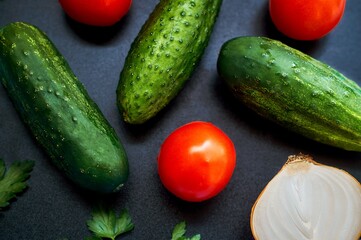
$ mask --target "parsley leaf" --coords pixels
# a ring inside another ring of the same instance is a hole
[[[193,237],[189,238],[187,238],[184,236],[186,232],[186,223],[183,221],[179,223],[174,227],[172,234],[172,239],[170,240],[200,240],[201,238],[200,234],[194,235]]]
[[[4,162],[1,158],[0,160],[0,209],[10,205],[10,200],[16,197],[16,195],[24,190],[27,186],[26,181],[30,176],[30,172],[33,170],[34,162],[29,160],[21,161],[17,161],[11,164],[7,171]]]
[[[109,238],[113,240],[119,235],[127,232],[133,230],[134,226],[128,213],[126,210],[122,210],[118,217],[113,209],[106,209],[103,207],[98,207],[92,211],[92,219],[88,220],[87,223],[88,229],[94,233],[96,237],[103,238]]]

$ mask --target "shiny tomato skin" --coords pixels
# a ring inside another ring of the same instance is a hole
[[[269,8],[271,19],[278,30],[288,37],[298,40],[316,40],[322,38],[333,30],[337,26],[343,15],[346,3],[346,0],[269,0]]]
[[[179,198],[191,202],[199,202],[207,200],[219,194],[226,186],[232,177],[236,163],[236,153],[234,145],[230,138],[222,131],[211,123],[196,121],[182,126],[174,131],[166,138],[161,147],[158,157],[158,173],[163,184],[169,191]]]
[[[59,0],[59,2],[66,14],[74,20],[84,24],[95,26],[109,26],[113,25],[126,15],[130,8],[133,0]]]

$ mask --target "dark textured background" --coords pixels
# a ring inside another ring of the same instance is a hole
[[[313,155],[316,161],[347,170],[361,181],[361,153],[348,152],[320,144],[285,130],[259,117],[236,102],[229,94],[217,75],[216,66],[217,55],[222,44],[233,37],[247,35],[259,35],[279,39],[332,66],[361,85],[361,47],[361,0],[349,0],[342,21],[332,33],[321,40],[312,42],[296,42],[283,37],[274,28],[269,17],[266,0],[225,0],[208,47],[199,66],[183,90],[174,101],[155,118],[142,126],[130,126],[123,123],[115,103],[115,92],[120,72],[131,43],[158,0],[135,0],[129,13],[122,21],[110,28],[93,28],[79,24],[66,17],[57,1],[41,0],[0,0],[0,26],[15,21],[25,21],[40,27],[49,37],[68,61],[73,70],[119,135],[128,153],[130,164],[130,176],[126,187],[107,201],[117,209],[128,208],[136,229],[119,239],[147,240],[152,239],[170,239],[173,226],[183,220],[187,221],[189,234],[201,233],[203,239],[231,240],[236,239],[252,239],[249,223],[250,208],[265,185],[278,171],[289,155],[301,152]],[[30,239],[80,239],[90,235],[85,225],[96,197],[74,186],[54,167],[20,120],[2,86],[0,86],[0,158],[4,159],[7,165],[15,160],[34,159],[36,164],[29,182],[30,187],[0,215],[0,239],[13,240]],[[237,150],[237,165],[232,180],[222,193],[209,201],[197,204],[180,201],[164,189],[157,176],[156,159],[161,142],[176,128],[195,119],[212,122],[226,132],[234,142]]]

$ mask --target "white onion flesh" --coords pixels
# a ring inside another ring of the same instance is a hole
[[[258,198],[252,209],[251,222],[252,232],[256,240],[358,240],[361,235],[361,185],[357,180],[345,171],[332,167],[319,164],[312,160],[308,155],[292,155],[280,171],[267,185]]]

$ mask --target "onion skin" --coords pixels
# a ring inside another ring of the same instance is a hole
[[[333,167],[320,164],[314,161],[310,156],[302,154],[290,156],[285,164],[278,173],[267,185],[263,190],[252,207],[250,224],[254,240],[359,240],[361,233],[361,185],[355,178],[345,171]]]

